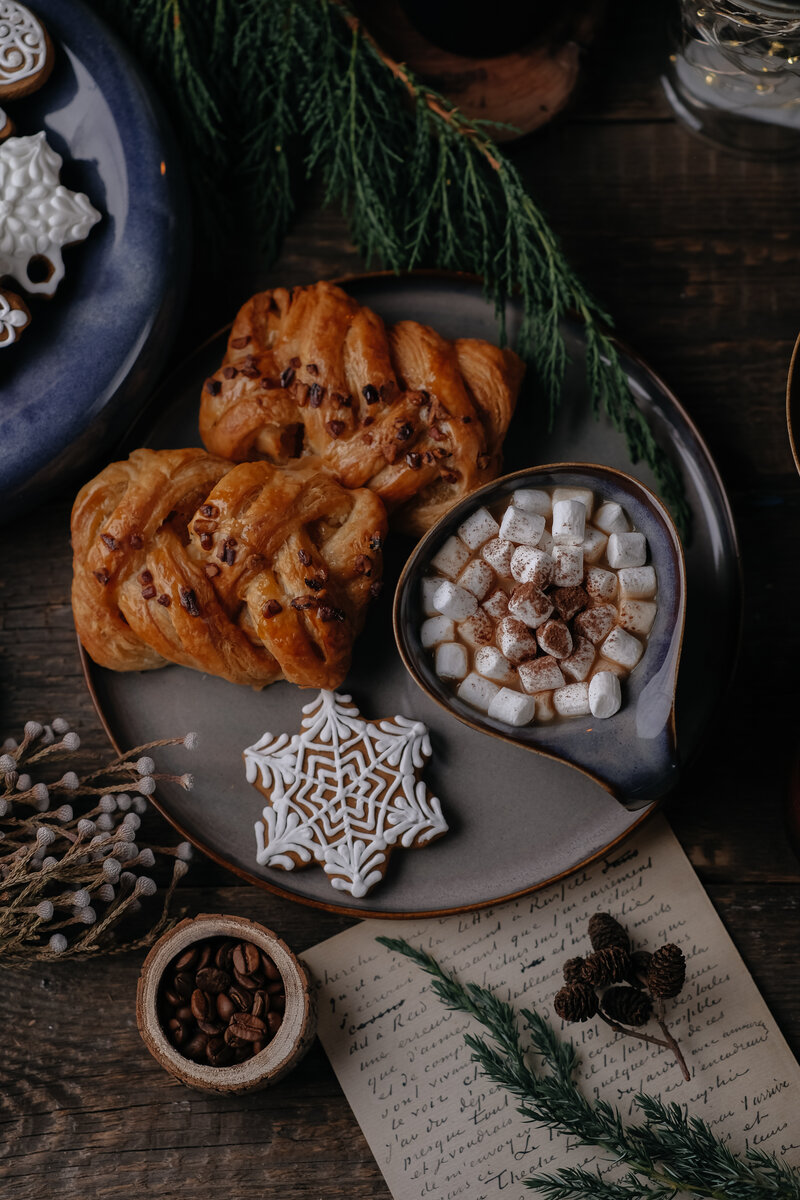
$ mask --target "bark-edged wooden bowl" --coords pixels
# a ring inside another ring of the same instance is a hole
[[[144,1043],[158,1063],[185,1085],[198,1090],[233,1094],[262,1089],[277,1083],[300,1061],[314,1040],[316,1028],[316,1014],[308,977],[304,967],[282,939],[270,929],[243,917],[218,914],[201,914],[196,917],[183,920],[155,943],[144,962],[137,987],[137,1024]],[[271,957],[283,979],[286,1001],[282,1023],[273,1038],[259,1053],[244,1061],[227,1066],[214,1066],[188,1059],[168,1039],[162,1024],[159,1007],[160,990],[165,973],[176,957],[194,943],[217,937],[229,938],[253,943]]]

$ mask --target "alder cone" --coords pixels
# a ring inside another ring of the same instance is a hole
[[[588,927],[588,932],[593,951],[598,951],[614,946],[618,947],[626,951],[630,951],[630,939],[625,929],[613,916],[604,912],[599,912],[591,916]]]
[[[608,989],[604,994],[602,1002],[603,1011],[608,1018],[623,1024],[633,1026],[640,1026],[646,1024],[652,1013],[652,1002],[650,997],[645,993],[633,987],[621,986],[615,986]]]
[[[625,950],[617,946],[609,946],[590,955],[585,959],[583,970],[583,981],[593,987],[605,987],[613,983],[620,983],[627,979],[631,969],[630,957]]]
[[[568,1022],[586,1021],[595,1016],[598,1010],[598,1002],[596,994],[591,987],[584,983],[573,983],[565,986],[558,991],[554,999],[554,1009],[559,1017]]]
[[[563,965],[563,975],[566,983],[571,984],[583,981],[583,973],[584,961],[583,957],[578,956],[566,960]]]
[[[676,997],[685,983],[686,966],[685,957],[677,945],[669,943],[658,949],[653,953],[647,977],[648,987],[653,996],[666,999]]]

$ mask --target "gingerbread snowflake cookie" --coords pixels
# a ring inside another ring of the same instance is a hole
[[[320,863],[334,888],[361,899],[384,877],[391,852],[397,847],[412,848],[426,845],[448,831],[438,802],[418,776],[432,751],[426,726],[401,716],[373,722],[363,719],[349,697],[322,690],[314,701],[304,707],[300,734],[266,735],[244,751],[246,777],[268,799],[261,820],[255,825],[258,864],[287,870]]]
[[[17,342],[30,322],[31,316],[30,311],[22,298],[12,292],[0,288],[0,350]]]
[[[14,123],[1,106],[0,108],[0,142],[11,136],[15,131]]]
[[[60,183],[61,158],[47,143],[44,131],[31,136],[9,138],[0,145],[0,276],[9,275],[29,292],[52,296],[64,274],[63,247],[84,240],[101,216],[84,194],[73,192]],[[46,278],[32,279],[31,270],[38,261]]]
[[[41,87],[49,76],[53,66],[54,56],[53,45],[45,28],[31,10],[13,0],[0,0],[0,100],[12,100],[27,95]]]

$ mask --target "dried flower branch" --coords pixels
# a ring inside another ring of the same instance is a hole
[[[447,1008],[472,1017],[487,1031],[490,1039],[467,1032],[464,1037],[472,1058],[490,1081],[508,1090],[519,1102],[518,1111],[524,1118],[570,1135],[582,1145],[597,1146],[626,1173],[614,1181],[588,1170],[567,1168],[553,1174],[528,1177],[524,1183],[551,1200],[570,1200],[588,1197],[599,1200],[672,1200],[681,1193],[721,1200],[800,1200],[800,1173],[776,1156],[750,1148],[742,1155],[734,1154],[703,1119],[689,1115],[685,1108],[639,1092],[632,1101],[644,1117],[644,1124],[627,1124],[614,1106],[602,1099],[592,1102],[581,1093],[573,1077],[579,1061],[573,1043],[560,1041],[550,1024],[538,1013],[524,1009],[520,1013],[531,1042],[527,1046],[518,1030],[518,1013],[488,989],[472,983],[461,983],[430,955],[400,939],[378,937],[377,942],[410,959],[433,979],[432,990]],[[531,1066],[530,1051],[541,1057],[543,1070]]]
[[[174,847],[150,847],[137,840],[142,815],[158,779],[168,779],[190,790],[193,777],[158,774],[150,751],[172,745],[196,746],[196,735],[161,740],[133,750],[83,777],[68,769],[45,783],[32,777],[80,749],[79,737],[60,716],[49,725],[27,721],[20,741],[8,738],[0,750],[0,959],[7,963],[128,951],[150,944],[170,923],[167,913],[174,889],[187,870],[192,848],[185,841]],[[118,926],[141,910],[141,899],[155,894],[158,888],[148,871],[156,864],[156,854],[175,859],[159,918],[141,935],[120,939]]]

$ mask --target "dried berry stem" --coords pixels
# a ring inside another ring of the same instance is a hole
[[[690,1076],[683,1056],[677,1043],[661,1020],[657,1021],[665,1035],[665,1039],[642,1033],[636,1030],[624,1027],[610,1018],[603,1012],[602,1007],[598,1007],[598,1015],[613,1031],[659,1047],[672,1050],[686,1080],[690,1080]]]

